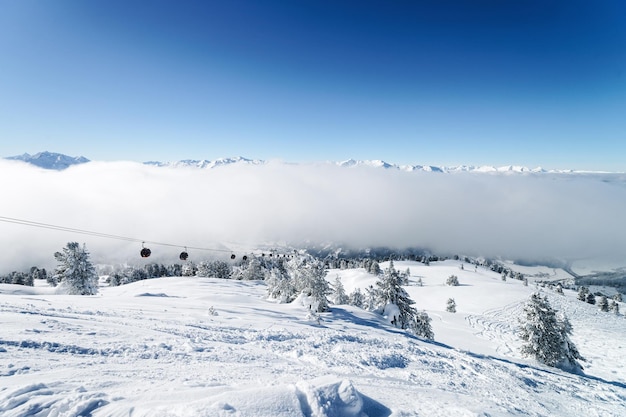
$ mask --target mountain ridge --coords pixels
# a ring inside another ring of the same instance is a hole
[[[597,171],[566,169],[545,169],[541,167],[530,168],[522,165],[504,165],[500,166],[488,165],[459,165],[453,166],[396,164],[377,159],[365,160],[348,159],[341,161],[324,161],[319,163],[349,168],[360,167],[367,167],[410,172],[455,173],[463,172],[493,174],[539,174],[543,173],[556,174],[582,173],[589,174],[624,174],[621,172]],[[235,164],[258,165],[266,165],[268,161],[238,156],[234,157],[218,158],[214,160],[202,159],[187,159],[175,161],[146,161],[141,164],[152,166],[173,168],[188,167],[202,169],[210,169]],[[92,162],[83,156],[75,157],[53,152],[45,151],[32,155],[25,153],[21,155],[5,157],[4,159],[22,161],[45,169],[62,170],[74,165]],[[295,163],[301,165],[307,165],[307,163]]]

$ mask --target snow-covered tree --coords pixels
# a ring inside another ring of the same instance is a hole
[[[334,284],[332,285],[334,293],[334,301],[333,299],[334,304],[339,305],[348,304],[349,300],[342,283],[339,275],[337,275]]]
[[[602,295],[600,298],[600,300],[598,303],[598,308],[603,312],[608,312],[609,310],[609,306],[608,299],[606,296]]]
[[[233,271],[232,266],[228,263],[222,260],[214,260],[212,261],[206,261],[200,262],[194,270],[196,276],[203,277],[208,277],[224,279],[230,279]],[[191,264],[191,263],[183,265],[183,276],[186,272],[186,266]]]
[[[373,261],[370,265],[369,269],[368,270],[369,273],[374,275],[378,275],[381,273],[381,269],[380,266],[377,261]]]
[[[405,289],[401,286],[403,279],[401,275],[395,269],[391,260],[389,267],[385,270],[381,279],[376,282],[381,304],[378,307],[383,309],[385,314],[390,318],[391,323],[400,328],[404,329],[408,329],[413,319],[416,314],[416,310],[411,305],[415,303],[409,296]]]
[[[457,276],[455,275],[450,275],[447,279],[446,281],[446,285],[451,286],[459,286],[459,281]]]
[[[332,293],[329,283],[325,280],[326,270],[324,263],[310,256],[301,256],[291,260],[285,264],[286,272],[292,277],[294,285],[297,291],[303,295],[314,299],[317,306],[317,312],[324,312],[329,310],[328,301],[327,296]]]
[[[446,311],[453,313],[456,313],[456,303],[454,299],[455,298],[449,298],[447,302]]]
[[[365,307],[365,298],[363,294],[360,289],[361,288],[355,288],[352,293],[349,294],[349,297],[348,304],[356,307],[363,308]]]
[[[84,243],[82,247],[76,242],[68,242],[62,252],[56,252],[54,256],[58,263],[57,267],[54,274],[54,281],[60,283],[69,294],[78,295],[92,295],[98,293],[98,277],[94,267],[89,258],[90,256]]]
[[[191,261],[187,262],[181,266],[181,276],[186,277],[196,276],[203,277],[208,277],[210,273],[206,267],[208,263],[204,262],[201,262],[197,265]]]
[[[578,360],[584,360],[568,336],[572,333],[571,325],[565,316],[558,317],[555,310],[550,305],[547,298],[535,292],[525,306],[523,315],[520,319],[520,328],[519,335],[523,342],[521,353],[525,356],[533,357],[540,362],[549,366],[561,368],[565,370],[579,372],[582,368]]]
[[[379,292],[377,289],[370,285],[370,286],[366,288],[366,292],[364,297],[364,301],[363,308],[369,311],[373,311],[377,309],[377,306],[381,304]]]
[[[294,300],[298,293],[291,278],[282,268],[274,268],[270,270],[265,282],[267,285],[267,293],[269,298],[277,300],[283,303],[288,303]]]
[[[410,331],[417,336],[427,339],[432,340],[434,339],[434,333],[432,329],[431,323],[431,319],[425,311],[417,312],[413,317],[410,327]]]
[[[609,311],[610,311],[616,314],[616,315],[619,314],[619,305],[615,300],[611,300],[609,307]]]
[[[266,270],[262,266],[260,261],[256,257],[252,257],[248,262],[244,269],[242,267],[241,275],[241,279],[246,280],[262,280],[265,278],[265,274]]]
[[[586,302],[590,304],[595,305],[596,303],[596,298],[594,294],[590,293],[588,293],[586,298]]]
[[[613,300],[618,302],[622,302],[623,300],[622,294],[619,292],[612,297]]]
[[[587,287],[581,286],[578,291],[578,297],[577,295],[578,300],[586,302],[587,300],[587,296],[589,295],[589,291]]]

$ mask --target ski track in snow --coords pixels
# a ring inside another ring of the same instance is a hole
[[[521,344],[518,338],[516,337],[519,325],[518,318],[522,316],[525,301],[510,304],[505,307],[487,310],[481,315],[468,315],[466,319],[469,325],[473,328],[477,330],[476,335],[484,338],[495,343],[495,349],[499,354],[512,356],[519,348]]]
[[[480,337],[497,344],[498,358],[462,351],[434,342],[426,342],[387,326],[380,317],[349,306],[335,306],[319,323],[306,320],[306,309],[301,306],[275,304],[264,300],[264,284],[199,278],[150,280],[116,288],[103,288],[101,295],[93,297],[0,295],[0,416],[89,416],[267,416],[342,417],[427,416],[551,416],[555,415],[626,416],[626,389],[623,383],[567,373],[516,358],[514,331],[523,302],[487,310],[483,315],[468,315],[466,320]],[[556,300],[557,309],[566,309],[566,300]],[[211,305],[219,313],[214,317],[207,312]]]

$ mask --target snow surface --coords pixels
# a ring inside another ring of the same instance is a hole
[[[312,318],[307,307],[298,303],[280,304],[265,298],[265,283],[201,278],[167,278],[146,280],[119,287],[102,287],[96,296],[73,296],[58,294],[40,281],[35,288],[0,284],[0,416],[304,416],[308,417],[459,416],[626,416],[626,322],[624,316],[598,312],[598,308],[576,300],[576,293],[566,290],[563,296],[544,289],[553,307],[567,314],[574,328],[572,339],[586,359],[584,375],[570,374],[520,357],[516,326],[522,306],[536,288],[511,279],[503,283],[499,274],[455,261],[444,261],[427,266],[413,262],[395,262],[396,270],[412,272],[407,288],[418,309],[425,309],[433,320],[435,342],[422,341],[388,325],[385,318],[352,306],[332,306],[332,311]],[[377,278],[360,269],[328,271],[329,282],[339,275],[347,292],[374,284]],[[445,279],[452,274],[459,276],[459,287],[445,286]],[[457,313],[445,312],[447,298],[456,299]],[[423,286],[416,285],[421,276]]]

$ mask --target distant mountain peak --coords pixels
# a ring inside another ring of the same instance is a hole
[[[234,164],[241,164],[260,165],[266,162],[262,160],[253,160],[238,156],[239,157],[219,158],[213,161],[204,159],[200,160],[196,160],[190,159],[171,162],[150,161],[144,162],[145,165],[149,165],[161,167],[185,167],[208,168],[212,168]]]
[[[16,156],[8,157],[4,159],[22,161],[45,169],[58,170],[62,170],[67,168],[70,166],[90,162],[89,159],[82,156],[77,157],[73,157],[58,153],[45,151],[43,152],[39,152],[33,155],[26,153]]]

